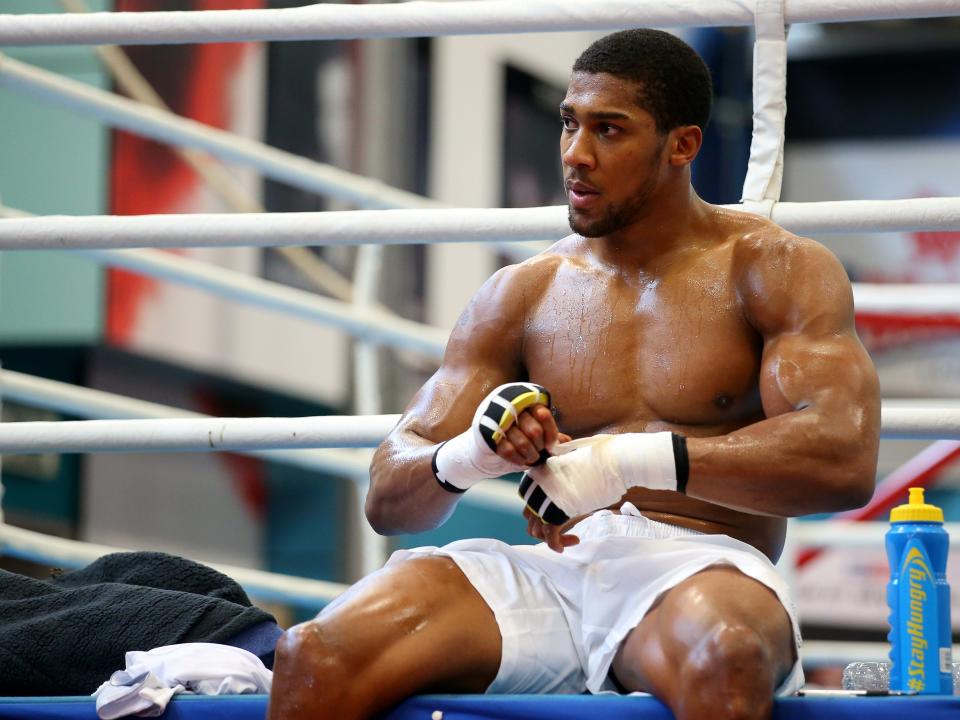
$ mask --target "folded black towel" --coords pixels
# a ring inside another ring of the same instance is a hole
[[[154,551],[108,554],[85,568],[43,581],[0,570],[0,695],[26,696],[90,694],[115,671],[123,668],[125,652],[184,642],[225,642],[255,624],[273,620],[271,615],[253,606],[238,583],[213,569],[185,559]]]

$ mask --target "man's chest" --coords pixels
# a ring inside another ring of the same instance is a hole
[[[564,283],[553,286],[528,316],[524,334],[524,362],[530,379],[550,389],[567,432],[593,432],[603,428],[641,430],[651,423],[661,422],[680,426],[736,424],[738,420],[756,416],[760,409],[757,387],[761,349],[761,339],[744,320],[736,294],[724,278],[697,276],[686,282],[656,283],[638,288],[617,283]]]

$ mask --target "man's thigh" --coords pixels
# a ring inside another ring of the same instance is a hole
[[[342,720],[369,717],[413,694],[431,691],[460,692],[483,692],[496,676],[500,660],[500,636],[492,612],[453,561],[442,557],[422,557],[392,564],[359,582],[328,606],[318,617],[288,630],[278,644],[269,718],[335,718]]]

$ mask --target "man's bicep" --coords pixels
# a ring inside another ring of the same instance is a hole
[[[866,406],[872,409],[878,396],[878,385],[875,368],[852,329],[824,335],[813,335],[806,333],[787,333],[768,339],[765,344],[760,381],[761,398],[765,415],[771,417],[808,408],[839,418],[849,412],[860,412]]]
[[[764,343],[760,383],[761,398],[767,418],[811,407],[825,409],[852,402],[873,402],[877,391],[876,373],[872,363],[856,334],[852,291],[848,276],[837,258],[827,249],[811,240],[791,238],[771,245],[760,252],[748,275],[748,312]]]

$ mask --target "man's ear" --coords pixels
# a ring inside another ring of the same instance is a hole
[[[677,127],[670,131],[670,136],[668,141],[670,149],[669,160],[670,164],[677,167],[688,165],[693,161],[702,145],[703,137],[701,128],[694,125]]]

